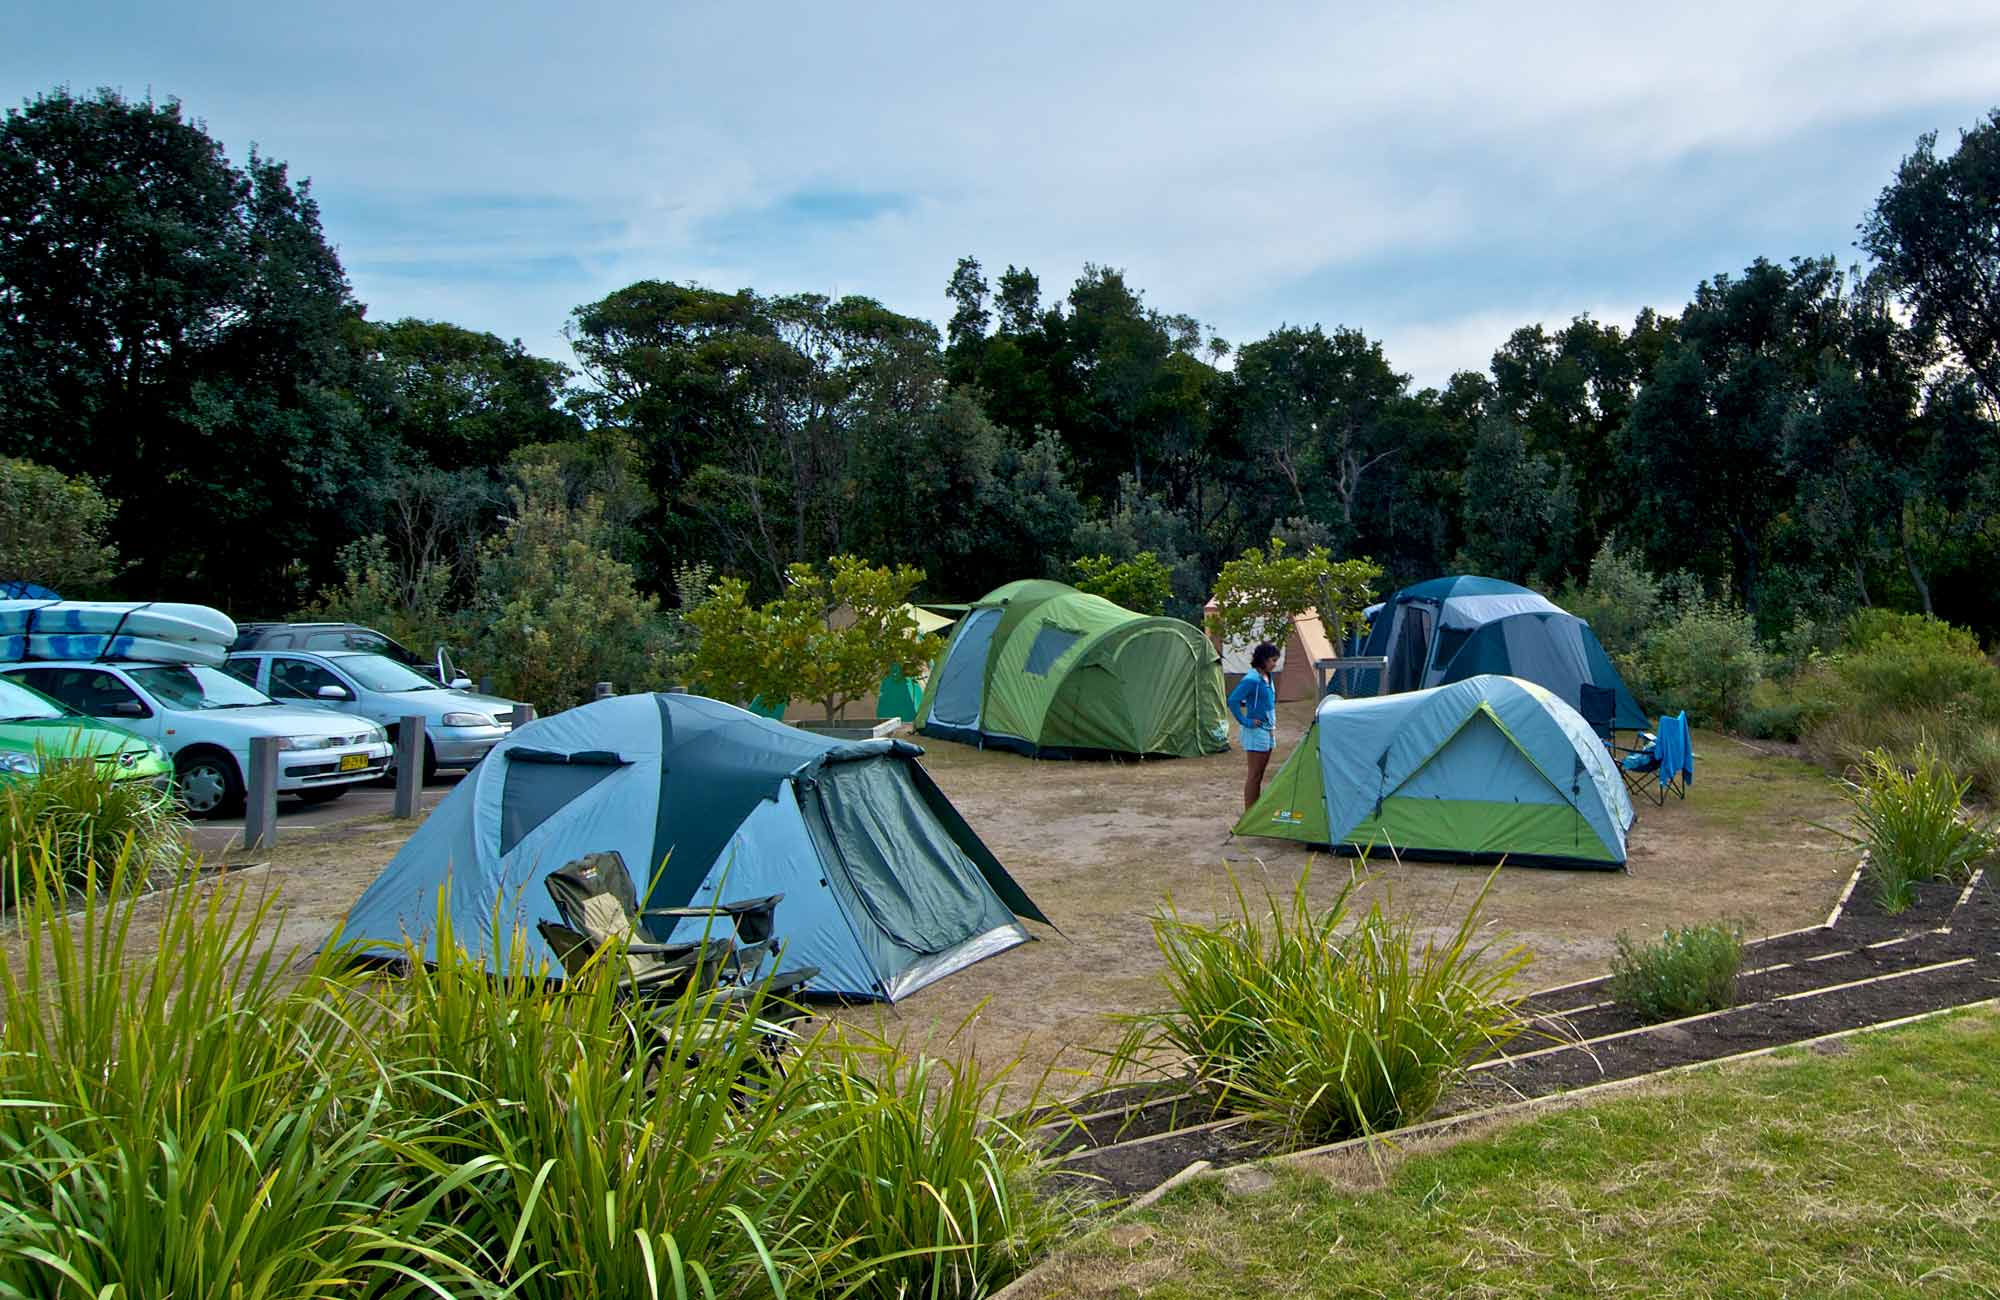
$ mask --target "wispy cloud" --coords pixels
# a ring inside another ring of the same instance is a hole
[[[1967,125],[1996,98],[2000,12],[1946,3],[1695,4],[1643,11],[1593,5],[1266,5],[1240,11],[1135,1],[977,10],[911,3],[835,6],[405,4],[293,9],[199,0],[173,7],[88,0],[32,7],[0,52],[0,93],[17,99],[57,82],[177,95],[238,153],[252,141],[317,180],[328,226],[374,316],[442,315],[565,355],[558,328],[570,308],[643,275],[767,289],[863,292],[936,319],[956,256],[1033,266],[1056,296],[1087,260],[1123,266],[1156,306],[1194,312],[1240,342],[1286,321],[1348,323],[1385,338],[1396,364],[1427,382],[1478,365],[1513,326],[1602,304],[1676,306],[1702,277],[1759,256],[1850,252],[1853,226],[1919,130]]]

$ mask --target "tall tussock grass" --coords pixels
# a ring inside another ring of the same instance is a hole
[[[1482,933],[1479,914],[1493,882],[1490,874],[1455,930],[1442,939],[1421,938],[1414,918],[1389,916],[1378,899],[1357,916],[1354,897],[1362,878],[1353,873],[1329,906],[1316,912],[1308,898],[1309,870],[1286,900],[1268,893],[1254,905],[1231,874],[1237,914],[1211,926],[1184,919],[1171,904],[1153,922],[1171,1007],[1163,1011],[1119,1016],[1127,1031],[1110,1055],[1113,1070],[1167,1058],[1186,1061],[1226,1108],[1279,1123],[1297,1140],[1328,1141],[1392,1129],[1421,1120],[1471,1061],[1513,1040],[1526,1025],[1508,989],[1529,958],[1518,946],[1499,950]]]
[[[1880,748],[1867,753],[1853,778],[1844,782],[1855,830],[1849,837],[1865,846],[1868,856],[1867,878],[1881,907],[1892,914],[1906,909],[1915,899],[1916,885],[1935,880],[1962,882],[1996,849],[1996,836],[1989,820],[1971,815],[1964,805],[1972,778],[1960,778],[1926,738],[1919,738],[1907,762]]]
[[[136,781],[115,781],[94,762],[55,760],[44,754],[39,776],[0,783],[0,910],[14,906],[31,859],[50,869],[67,893],[79,893],[92,881],[107,883],[114,878],[136,887],[163,883],[182,862],[185,823],[170,793]],[[111,871],[112,861],[121,857],[126,865],[122,871]]]
[[[25,853],[19,943],[0,951],[0,1297],[405,1297],[980,1296],[1006,1282],[1054,1238],[1064,1215],[1040,1195],[1041,1156],[989,1113],[996,1081],[973,1066],[904,1059],[887,1044],[815,1039],[778,1069],[758,1003],[737,1014],[699,991],[658,1003],[631,1002],[608,977],[550,981],[517,931],[501,931],[503,975],[466,956],[441,910],[429,963],[416,947],[397,953],[399,971],[361,965],[339,939],[304,958],[276,942],[276,899],[182,871],[170,889],[134,900],[118,878],[143,868],[124,852],[87,883],[80,915],[52,854],[42,845]]]

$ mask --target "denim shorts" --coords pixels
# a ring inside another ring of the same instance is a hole
[[[1258,728],[1248,727],[1241,728],[1241,741],[1243,749],[1247,752],[1268,752],[1274,749],[1274,727],[1267,726]]]

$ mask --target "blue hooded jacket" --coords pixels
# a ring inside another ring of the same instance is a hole
[[[1246,673],[1229,695],[1227,703],[1231,713],[1240,725],[1246,727],[1272,727],[1275,721],[1275,691],[1268,678],[1255,670]]]

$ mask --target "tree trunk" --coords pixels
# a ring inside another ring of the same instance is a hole
[[[1924,614],[1934,615],[1931,590],[1917,563],[1909,542],[1907,516],[1899,529],[1899,548],[1908,573],[1920,597]]]
[[[1872,602],[1866,581],[1864,565],[1858,555],[1853,561],[1853,576],[1856,583],[1861,607],[1872,607]]]

